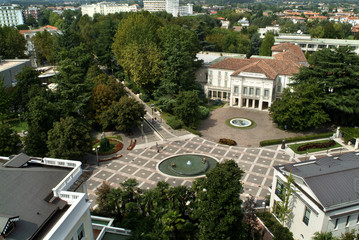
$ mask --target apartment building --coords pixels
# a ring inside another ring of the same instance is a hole
[[[151,12],[167,11],[166,12],[173,15],[174,17],[181,16],[193,15],[193,4],[188,4],[184,6],[179,6],[179,0],[144,0],[143,2],[144,6],[143,10]]]
[[[99,2],[101,3],[81,5],[81,9],[82,15],[87,15],[93,18],[94,14],[99,14],[104,15],[117,13],[122,12],[136,12],[140,10],[139,6],[136,4],[132,5],[124,4],[120,4],[109,2]]]
[[[291,185],[293,193],[289,200],[288,205],[291,211],[285,224],[293,234],[294,239],[311,239],[315,232],[332,232],[333,236],[338,237],[347,231],[358,230],[359,226],[359,152],[354,152],[336,156],[324,157],[319,159],[277,166],[275,166],[271,191],[271,195],[270,206],[274,215],[280,219],[279,203],[284,199],[284,190],[289,175],[292,174],[294,181]]]
[[[15,26],[20,25],[24,24],[24,20],[23,16],[22,11],[18,5],[14,5],[14,4],[10,6],[0,6],[0,26],[4,26],[17,27]]]
[[[0,57],[0,79],[3,79],[5,88],[8,88],[16,85],[16,75],[21,72],[24,67],[28,67],[32,66],[30,60],[26,59],[8,59],[2,60]]]

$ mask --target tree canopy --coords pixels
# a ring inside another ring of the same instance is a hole
[[[0,26],[0,56],[5,59],[13,59],[17,57],[20,58],[24,57],[24,53],[26,48],[26,42],[25,38],[21,35],[17,29],[7,26]]]

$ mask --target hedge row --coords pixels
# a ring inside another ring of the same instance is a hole
[[[235,146],[237,144],[236,141],[229,139],[221,138],[223,139],[219,139],[219,143],[222,144],[228,145],[231,146]]]
[[[333,131],[332,133],[326,133],[313,135],[309,135],[297,137],[285,138],[286,143],[290,143],[293,142],[311,140],[316,139],[327,138],[332,136],[333,135]],[[272,145],[281,144],[283,139],[274,139],[270,140],[265,140],[260,142],[260,146],[267,146]]]
[[[333,140],[329,140],[328,142],[320,143],[309,143],[298,147],[297,150],[298,151],[305,151],[309,149],[327,148],[334,146],[335,146],[336,142]]]

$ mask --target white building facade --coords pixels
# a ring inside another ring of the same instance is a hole
[[[15,26],[20,25],[24,24],[24,20],[23,16],[22,11],[18,5],[13,5],[9,6],[0,6],[0,26],[4,26],[17,27]]]
[[[94,14],[99,14],[104,15],[117,13],[122,12],[135,12],[139,11],[139,9],[138,5],[119,4],[106,2],[103,2],[95,4],[83,5],[82,4],[81,9],[82,15],[88,14],[87,15],[93,18]]]
[[[353,51],[358,54],[359,54],[359,40],[337,39],[314,38],[313,39],[310,35],[288,34],[284,34],[276,37],[275,38],[275,45],[288,42],[295,45],[299,46],[303,52],[303,53],[307,52],[311,53],[322,49],[327,48],[331,49],[336,48],[343,46],[350,46]]]
[[[333,236],[340,237],[345,231],[359,230],[359,199],[358,195],[359,191],[358,183],[359,171],[359,153],[349,153],[334,157],[325,157],[320,159],[303,162],[284,165],[275,167],[272,185],[270,205],[273,214],[280,219],[280,213],[277,209],[280,207],[279,202],[283,201],[283,190],[291,171],[294,181],[291,187],[294,192],[289,201],[290,213],[284,225],[293,233],[294,239],[312,239],[315,232],[332,232]]]
[[[193,15],[193,4],[188,4],[185,6],[179,6],[179,0],[144,0],[143,2],[144,6],[143,10],[151,12],[156,12],[165,11],[168,13],[173,15],[174,17],[181,16]]]
[[[291,76],[299,71],[299,67],[306,64],[306,60],[303,54],[299,48],[290,44],[283,44],[273,49],[274,57],[268,57],[264,58],[256,57],[250,59],[232,58],[227,58],[211,65],[208,69],[208,79],[207,83],[204,87],[207,97],[211,99],[219,99],[225,102],[229,102],[230,107],[247,108],[262,110],[267,110],[276,98],[279,98],[282,93],[284,88],[288,87],[291,81]]]

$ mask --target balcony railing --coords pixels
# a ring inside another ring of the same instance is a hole
[[[60,193],[60,191],[68,189],[78,178],[82,173],[81,164],[81,162],[77,161],[66,160],[50,158],[44,158],[43,160],[43,164],[53,166],[64,167],[73,168],[73,169],[53,190],[55,198],[56,197],[58,197]]]

